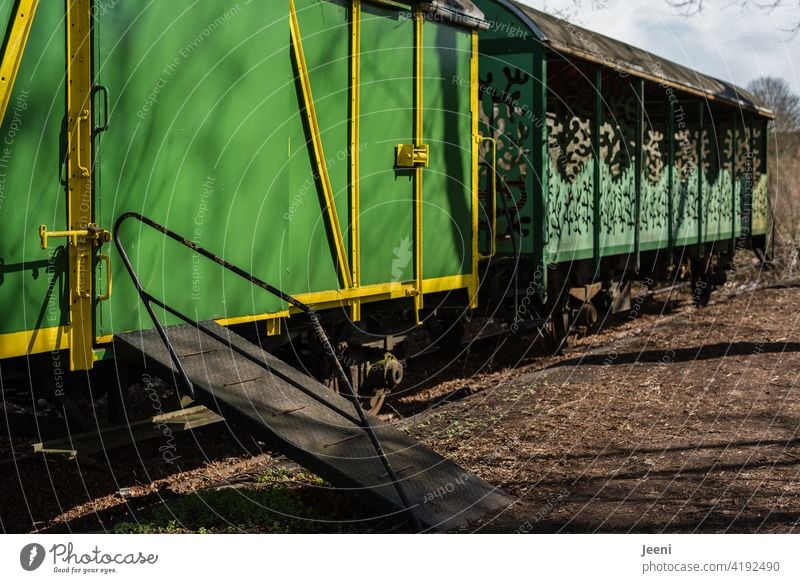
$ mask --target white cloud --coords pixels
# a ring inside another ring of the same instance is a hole
[[[800,21],[800,12],[791,8],[765,12],[751,6],[741,9],[728,0],[705,0],[703,13],[684,18],[664,0],[609,0],[603,9],[591,9],[591,1],[582,1],[580,12],[571,20],[590,29],[645,49],[658,55],[722,79],[744,86],[754,78],[769,75],[785,78],[799,94],[800,84],[795,66],[800,58],[800,35],[792,39],[785,30]],[[573,8],[576,0],[521,0],[526,4],[542,9],[554,10]]]

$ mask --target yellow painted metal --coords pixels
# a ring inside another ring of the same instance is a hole
[[[336,290],[296,295],[297,299],[317,310],[321,310],[351,306],[353,301],[357,301],[365,303],[403,298],[416,293],[416,283],[390,283],[366,286],[347,290]],[[472,274],[459,275],[423,280],[422,288],[424,293],[437,293],[462,289],[471,289],[475,282]],[[294,308],[290,310],[215,320],[219,325],[228,326],[248,323],[267,322],[267,333],[275,329],[270,322],[274,320],[287,318],[300,311]],[[104,336],[97,339],[98,344],[107,344],[113,341],[113,336]]]
[[[9,33],[0,67],[0,124],[3,121],[23,56],[38,4],[38,0],[19,0],[12,15],[12,20],[10,24]]]
[[[67,62],[68,178],[68,231],[86,231],[91,223],[93,199],[91,164],[92,157],[91,122],[91,0],[66,0]],[[92,367],[95,355],[93,350],[94,328],[93,262],[94,258],[94,242],[91,237],[78,235],[74,245],[69,245],[70,317],[69,335],[70,361],[70,370],[86,370]]]
[[[353,0],[351,15],[351,120],[351,142],[350,147],[351,153],[350,164],[351,246],[353,276],[353,287],[359,287],[361,282],[360,215],[360,122],[361,98],[361,0]],[[361,321],[361,302],[354,299],[351,309],[351,317],[354,322]]]
[[[48,247],[50,238],[56,238],[65,237],[69,239],[69,243],[74,246],[78,245],[79,238],[86,238],[92,241],[94,245],[99,245],[111,241],[111,233],[107,230],[101,229],[94,224],[89,224],[85,229],[79,229],[56,231],[49,231],[46,225],[39,226],[40,246],[45,251]]]
[[[51,352],[65,349],[69,347],[69,332],[67,327],[54,327],[4,334],[0,334],[0,358],[11,358],[40,353]]]
[[[428,279],[423,281],[423,293],[435,293],[451,291],[465,288],[470,289],[473,283],[471,274],[460,275]]]
[[[475,139],[472,146],[472,267],[472,275],[469,287],[470,305],[473,309],[478,308],[479,272],[479,252],[478,239],[479,217],[479,199],[480,143]],[[472,32],[472,51],[470,69],[470,77],[472,129],[472,136],[479,136],[479,124],[480,100],[479,91],[479,37],[477,31]]]
[[[413,168],[420,167],[427,168],[429,165],[429,145],[416,146],[413,144],[401,144],[396,147],[396,165],[400,168]]]
[[[422,285],[424,276],[423,255],[423,166],[416,166],[414,186],[415,259],[416,281],[415,309],[417,322],[420,322],[420,311],[424,306],[424,296],[422,290]],[[418,8],[415,14],[415,126],[414,130],[415,148],[422,148],[424,139],[423,113],[424,109],[424,49],[423,45],[425,14]]]
[[[310,132],[315,161],[325,201],[329,225],[331,230],[341,278],[344,288],[353,288],[353,280],[345,248],[342,232],[336,207],[318,122],[307,65],[304,52],[301,33],[294,0],[290,0],[290,31],[292,48],[294,55],[301,87],[304,107]]]
[[[497,251],[497,173],[496,169],[497,151],[497,144],[495,139],[490,137],[484,137],[479,135],[474,138],[479,144],[490,143],[490,158],[491,162],[487,171],[491,173],[489,177],[490,191],[489,193],[491,210],[490,227],[491,225],[490,244],[490,253],[487,255],[481,255],[479,259],[489,259],[495,256]]]
[[[104,294],[98,295],[98,301],[106,301],[110,299],[113,291],[113,283],[112,270],[110,256],[106,255],[99,255],[98,258],[105,266],[106,272],[106,290]]]
[[[277,336],[281,334],[282,322],[282,318],[272,318],[267,321],[267,336]]]

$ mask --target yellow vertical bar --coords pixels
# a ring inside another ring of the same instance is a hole
[[[477,31],[472,31],[472,52],[470,66],[470,91],[473,143],[472,148],[472,275],[469,290],[471,308],[478,308],[479,271],[478,273],[479,257],[478,238],[479,216],[479,183],[480,161],[479,152],[482,142],[479,127],[479,112],[480,108],[479,97],[479,39]]]
[[[351,216],[351,246],[353,287],[359,287],[361,282],[360,231],[360,97],[361,71],[361,0],[353,0],[351,22],[351,160],[350,176],[351,190],[350,194]],[[361,301],[355,298],[352,304],[351,317],[354,322],[361,320]]]
[[[424,307],[423,286],[424,273],[423,268],[423,166],[417,166],[415,173],[415,250],[416,286],[415,304],[417,320],[419,322],[419,311]],[[424,14],[419,8],[416,12],[415,27],[415,122],[415,145],[420,148],[424,142],[423,128],[424,94],[423,90],[424,76],[423,46],[424,34]]]
[[[3,121],[22,59],[38,4],[38,0],[20,0],[11,16],[12,20],[0,68],[0,124]]]
[[[313,97],[311,87],[310,78],[304,52],[301,33],[294,0],[290,0],[290,31],[292,48],[297,66],[302,93],[304,110],[309,128],[315,161],[327,208],[328,221],[332,234],[339,269],[341,273],[343,288],[352,288],[352,273],[349,266],[349,260],[347,256],[327,165]]]
[[[68,229],[73,230],[86,229],[88,224],[92,222],[92,208],[93,204],[91,134],[92,124],[91,101],[91,75],[90,0],[66,0],[67,34],[67,106],[68,128]],[[71,370],[89,370],[94,362],[93,342],[94,336],[93,259],[93,243],[85,237],[78,237],[69,245],[70,317],[69,337]]]

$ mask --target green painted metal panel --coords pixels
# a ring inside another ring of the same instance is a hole
[[[698,176],[699,172],[698,145],[699,136],[696,123],[691,127],[688,114],[678,109],[679,122],[676,126],[675,145],[676,149],[675,164],[675,183],[673,197],[673,213],[672,220],[674,232],[674,242],[676,246],[690,245],[697,243],[698,227]]]
[[[727,240],[732,239],[732,185],[730,167],[730,142],[732,131],[730,121],[719,115],[712,113],[709,126],[706,131],[706,150],[703,195],[703,242],[709,242]]]
[[[276,7],[268,20],[255,4],[220,5],[184,0],[143,5],[122,2],[112,10],[98,13],[96,24],[96,79],[110,90],[109,130],[97,141],[97,223],[108,228],[123,211],[138,211],[187,236],[259,276],[281,286],[293,283],[289,265],[293,257],[305,257],[308,246],[289,248],[291,229],[311,230],[300,213],[293,218],[288,174],[293,162],[292,148],[307,156],[289,50],[288,4]],[[147,288],[198,319],[254,314],[283,308],[281,303],[159,236],[133,225],[123,234]],[[97,332],[102,335],[151,326],[118,257],[113,255],[115,295],[99,309]],[[312,196],[296,205],[320,208]]]
[[[10,30],[10,19],[16,0],[0,0],[0,30],[4,31],[3,42],[3,48],[7,44]]]
[[[360,217],[362,269],[362,285],[414,280],[414,171],[394,168],[396,145],[414,143],[414,21],[403,11],[389,7],[364,5],[362,16],[361,98]]]
[[[567,177],[563,176],[556,167],[551,167],[549,190],[549,225],[550,229],[549,244],[549,255],[552,261],[556,263],[589,258],[593,256],[592,210],[593,206],[594,160],[588,160],[578,173]]]
[[[349,185],[350,159],[349,155],[350,81],[349,57],[350,53],[349,10],[350,2],[337,1],[297,0],[296,5],[320,132],[341,230],[341,235],[349,264],[351,256]],[[288,246],[290,257],[288,288],[295,293],[318,292],[341,288],[336,256],[332,254],[333,244],[328,223],[322,210],[327,207],[319,185],[314,183],[318,172],[311,156],[310,136],[302,123],[297,124],[298,114],[292,112],[295,122],[288,124],[291,153],[288,166],[290,198],[294,201],[289,229]],[[296,99],[289,102],[293,110],[299,111],[301,103]]]
[[[547,124],[543,91],[546,82],[546,67],[540,50],[533,46],[527,27],[517,16],[496,2],[480,1],[479,5],[490,25],[489,29],[479,31],[480,106],[479,111],[481,134],[497,139],[498,201],[498,235],[504,239],[497,243],[498,255],[513,256],[520,254],[526,260],[543,255],[546,229]],[[481,169],[479,216],[484,223],[489,219],[488,170],[484,165]],[[479,247],[482,253],[489,252],[488,230],[484,227],[479,233]],[[481,149],[481,161],[487,160],[490,147],[485,143]]]
[[[423,272],[426,279],[470,273],[472,269],[472,166],[470,58],[471,32],[430,21],[424,24],[424,123],[423,140],[430,148],[429,167],[424,171],[423,190]]]
[[[767,122],[760,120],[751,120],[751,147],[753,154],[750,164],[752,187],[752,235],[766,235],[769,228],[768,178],[766,173],[767,163]]]
[[[669,222],[667,218],[669,210],[669,156],[668,121],[662,120],[657,122],[649,121],[644,129],[642,190],[641,201],[640,250],[645,251],[669,247]],[[666,104],[659,106],[649,107],[645,120],[651,120],[651,114],[661,110],[666,110]]]
[[[68,295],[66,239],[52,239],[48,251],[40,250],[38,228],[41,223],[52,229],[66,228],[66,193],[61,181],[62,161],[65,154],[61,133],[65,110],[64,78],[65,74],[65,33],[62,4],[47,2],[40,5],[29,38],[3,124],[0,128],[0,272],[0,334],[58,326],[68,323]],[[3,2],[0,16],[10,10],[10,2]]]
[[[614,178],[611,167],[606,163],[601,163],[601,169],[600,222],[601,226],[599,242],[602,256],[607,256],[635,252],[635,164],[631,163]]]
[[[534,202],[540,187],[536,180],[537,174],[532,157],[537,124],[540,129],[545,121],[534,116],[534,91],[539,82],[534,78],[532,70],[533,59],[530,53],[509,53],[503,50],[503,43],[481,45],[480,72],[480,115],[482,135],[495,138],[497,145],[498,197],[498,236],[503,237],[511,234],[515,239],[498,241],[498,254],[514,256],[516,250],[524,254],[534,253],[533,225],[519,226],[519,218],[526,217],[541,225],[543,214],[534,219]],[[491,210],[488,161],[490,146],[485,142],[481,147],[481,160],[488,163],[482,165],[480,180],[480,220],[488,224]],[[489,253],[488,229],[482,228],[480,235],[479,246],[483,254]]]
[[[595,140],[599,141],[599,129],[595,117],[599,112],[596,108],[595,71],[581,71],[567,63],[553,62],[548,72],[550,89],[547,108],[550,155],[549,180],[549,236],[548,255],[551,262],[566,262],[594,257],[595,245],[595,217],[602,219],[602,201],[595,207],[595,195],[602,195],[602,188],[595,192],[598,177],[602,178],[602,167],[597,167],[598,161],[595,155]],[[582,98],[573,101],[564,98],[578,91]]]

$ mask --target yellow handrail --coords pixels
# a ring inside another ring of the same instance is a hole
[[[481,143],[491,143],[491,162],[489,170],[491,171],[490,182],[491,187],[490,192],[492,213],[491,216],[491,250],[489,255],[480,255],[480,259],[489,259],[495,256],[497,252],[497,173],[496,169],[497,149],[497,144],[495,139],[490,137],[477,136],[476,139]]]

